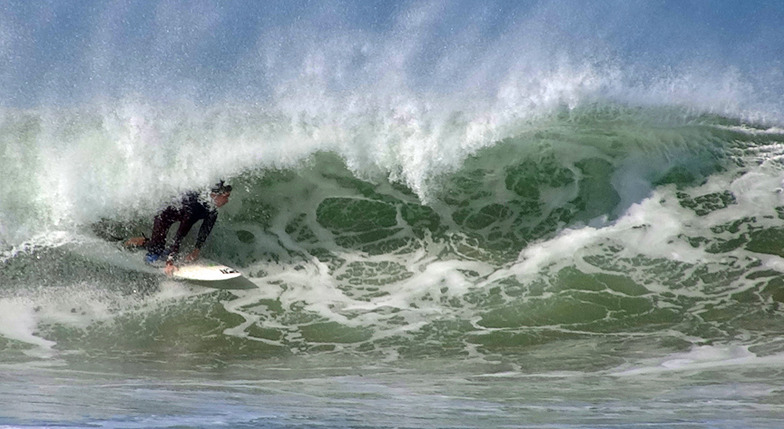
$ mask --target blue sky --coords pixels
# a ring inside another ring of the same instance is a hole
[[[612,61],[623,67],[654,69],[696,63],[735,68],[750,75],[760,72],[774,80],[784,57],[784,1],[497,1],[402,2],[365,0],[345,2],[299,1],[174,1],[158,2],[136,1],[4,1],[0,6],[0,58],[7,64],[0,73],[0,89],[4,105],[70,104],[134,96],[169,98],[189,97],[209,102],[232,98],[264,99],[281,82],[302,71],[307,57],[323,47],[328,57],[343,48],[357,52],[347,56],[334,73],[345,81],[336,86],[351,87],[351,80],[373,81],[380,67],[368,67],[363,61],[381,61],[377,58],[404,55],[403,81],[415,88],[437,86],[467,78],[458,75],[459,64],[443,65],[449,62],[464,61],[466,70],[482,66],[475,63],[491,61],[488,50],[503,54],[484,67],[502,75],[509,65],[533,52],[562,52],[576,61]],[[443,68],[451,70],[452,75],[440,75]]]

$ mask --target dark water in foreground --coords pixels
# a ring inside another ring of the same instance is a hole
[[[341,365],[332,360],[302,359],[277,362],[221,364],[196,368],[186,365],[138,365],[131,362],[98,368],[4,368],[2,400],[22,405],[6,410],[2,424],[29,427],[107,427],[130,428],[217,427],[421,427],[425,428],[504,427],[557,428],[581,427],[616,428],[668,427],[707,428],[778,427],[781,416],[781,360],[738,364],[700,362],[692,368],[654,368],[650,374],[630,374],[580,371],[531,374],[498,365],[472,365],[440,360],[408,362],[404,365],[371,364]],[[733,351],[714,351],[716,358]]]

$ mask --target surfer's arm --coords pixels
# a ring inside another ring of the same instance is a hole
[[[199,250],[202,246],[206,240],[210,233],[217,219],[218,211],[212,210],[203,221],[198,234],[195,245],[195,250]],[[198,258],[198,252],[196,256]]]

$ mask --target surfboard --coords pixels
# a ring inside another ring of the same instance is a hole
[[[164,277],[165,260],[161,260],[151,263],[144,262],[144,248],[128,248],[117,240],[109,242],[97,236],[88,246],[83,245],[73,246],[68,250],[92,260],[101,261],[113,266],[126,270]],[[180,265],[170,278],[175,280],[182,281],[195,285],[217,289],[256,289],[258,286],[234,268],[207,259],[201,258],[194,262]]]
[[[202,259],[196,261],[188,264],[180,265],[176,271],[172,274],[172,278],[200,286],[217,289],[255,289],[257,286],[235,269],[213,261]]]
[[[207,260],[201,259],[196,262],[179,266],[177,270],[173,273],[173,278],[203,282],[216,282],[228,280],[240,277],[243,275],[233,268]]]

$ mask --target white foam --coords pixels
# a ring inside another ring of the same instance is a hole
[[[4,262],[20,254],[29,253],[33,252],[37,248],[56,248],[75,241],[75,235],[64,231],[52,231],[45,233],[37,234],[29,239],[18,244],[7,250],[0,251],[0,262]]]
[[[777,367],[784,365],[784,353],[763,356],[759,356],[749,350],[749,346],[739,345],[724,345],[720,346],[698,346],[693,348],[688,352],[672,354],[661,358],[643,360],[642,362],[627,365],[609,373],[612,375],[621,377],[668,373],[702,371],[736,367],[749,368],[756,368],[772,366]]]
[[[679,206],[669,190],[653,191],[650,197],[630,206],[624,215],[615,222],[599,226],[585,226],[564,229],[554,238],[529,245],[521,251],[518,261],[509,268],[500,270],[488,278],[489,282],[512,275],[523,278],[537,275],[542,269],[552,264],[563,263],[569,264],[576,263],[582,268],[590,272],[598,269],[580,263],[580,257],[590,253],[595,245],[606,243],[617,243],[623,247],[619,256],[631,257],[642,254],[652,257],[662,257],[672,260],[688,262],[704,261],[707,255],[700,249],[696,249],[679,239],[686,226],[695,215],[691,212]],[[672,203],[661,203],[668,197]]]
[[[25,352],[31,355],[38,357],[50,357],[52,354],[52,347],[57,343],[47,340],[36,335],[36,330],[39,317],[35,310],[35,303],[27,299],[19,298],[0,298],[0,335],[6,338],[30,344],[37,348]]]

